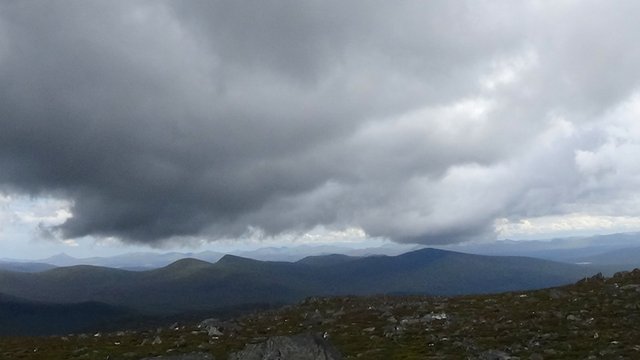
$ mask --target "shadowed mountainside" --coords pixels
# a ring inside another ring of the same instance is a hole
[[[127,309],[96,302],[87,302],[71,304],[57,304],[37,302],[0,294],[0,336],[20,336],[29,335],[34,336],[87,331],[96,327],[105,328],[113,328],[110,324],[121,324],[138,317],[134,312]]]
[[[502,257],[474,255],[434,249],[423,249],[396,256],[349,257],[332,255],[308,258],[295,262],[268,262],[227,255],[214,264],[194,259],[183,259],[160,269],[138,272],[91,266],[63,267],[37,273],[24,273],[0,271],[0,292],[32,301],[67,304],[82,302],[99,302],[115,306],[123,306],[148,314],[174,314],[183,312],[200,311],[242,305],[291,303],[309,296],[399,294],[451,295],[489,293],[540,288],[560,285],[572,282],[594,272],[592,268],[522,257]]]
[[[640,289],[640,269],[615,274],[611,279],[600,274],[566,286],[523,292],[450,297],[410,296],[367,296],[310,297],[297,304],[226,319],[213,318],[214,314],[190,321],[136,329],[120,329],[110,332],[44,337],[0,337],[0,358],[34,360],[99,359],[195,360],[226,359],[272,359],[267,354],[278,354],[284,359],[501,359],[637,359],[640,352],[638,328]],[[322,356],[328,350],[331,357]],[[297,356],[301,353],[312,354],[308,356]],[[286,356],[295,351],[298,355]]]

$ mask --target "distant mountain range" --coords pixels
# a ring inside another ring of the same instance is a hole
[[[107,257],[76,258],[63,253],[46,258],[35,260],[13,259],[0,259],[0,269],[27,272],[36,272],[50,269],[56,267],[65,267],[79,265],[88,265],[115,268],[136,271],[141,271],[161,268],[181,259],[191,258],[214,263],[227,254],[214,251],[203,251],[201,252],[172,252],[166,253],[144,252],[137,252]],[[258,260],[294,262],[306,257],[311,256],[334,254],[343,254],[351,256],[396,255],[421,248],[422,246],[413,245],[389,244],[378,247],[358,248],[338,245],[302,245],[290,247],[267,247],[243,251],[234,251],[229,254]]]
[[[355,257],[336,255],[311,257],[295,262],[268,262],[227,255],[215,263],[194,259],[183,259],[159,269],[138,272],[87,265],[57,268],[37,273],[0,271],[0,293],[33,301],[66,304],[84,302],[99,302],[115,306],[122,306],[149,314],[167,314],[261,303],[289,303],[313,295],[357,295],[414,293],[418,294],[449,295],[498,292],[539,288],[566,284],[590,274],[594,269],[579,266],[523,257],[499,257],[474,255],[434,249],[423,249],[396,256]]]
[[[50,270],[57,267],[57,266],[50,264],[46,263],[34,262],[28,262],[0,261],[0,270],[5,270],[19,272],[39,272],[43,271]]]
[[[486,243],[469,243],[441,246],[437,247],[444,250],[483,255],[508,256],[523,256],[570,263],[582,263],[605,264],[613,270],[626,268],[630,265],[640,266],[640,232],[582,237],[576,237],[529,241],[502,240]],[[181,259],[191,258],[214,263],[227,254],[215,251],[203,251],[201,252],[171,252],[167,253],[139,252],[107,257],[75,258],[63,253],[47,258],[35,260],[9,259],[0,259],[0,269],[27,272],[35,272],[47,270],[56,267],[64,267],[78,265],[89,265],[139,271],[161,268]],[[313,245],[305,244],[294,246],[266,247],[249,250],[236,250],[228,254],[257,260],[294,262],[310,256],[340,254],[355,257],[364,257],[374,255],[384,255],[393,256],[423,248],[422,245],[399,244],[391,243],[376,247],[354,248],[348,244],[339,243],[331,245]]]
[[[34,261],[10,259],[3,261],[0,260],[0,267],[4,267],[3,263],[10,263],[15,265],[24,264],[26,269],[32,268],[28,264],[32,263],[39,264],[44,264],[55,267],[65,267],[79,265],[87,265],[125,269],[135,271],[149,270],[162,267],[184,258],[196,258],[205,261],[216,262],[226,254],[210,251],[205,251],[196,253],[185,253],[175,252],[163,253],[141,252],[131,253],[107,257],[76,258],[63,253],[46,258]]]
[[[303,246],[292,248],[266,248],[243,253],[256,257],[296,259],[292,261],[264,261],[209,251],[197,253],[135,253],[112,257],[98,257],[78,259],[63,254],[33,262],[0,259],[0,335],[13,334],[40,335],[112,327],[121,324],[149,323],[161,318],[207,313],[223,314],[296,302],[310,296],[405,294],[451,295],[491,293],[551,287],[566,284],[601,271],[610,273],[640,267],[640,247],[635,246],[640,238],[637,234],[618,234],[600,237],[562,239],[527,242],[506,241],[499,244],[481,244],[449,247],[493,255],[475,255],[457,251],[425,248],[402,253],[408,246],[393,246],[365,249],[353,249],[337,246]],[[525,254],[565,261],[560,262],[521,256],[504,256]],[[342,253],[330,254],[331,249]],[[370,255],[382,252],[389,255]]]
[[[580,262],[582,258],[594,256],[623,249],[640,248],[640,233],[616,233],[618,234],[598,235],[593,236],[558,238],[554,239],[525,241],[503,240],[484,243],[466,243],[439,247],[447,250],[478,254],[506,256],[525,256],[572,263]],[[640,255],[634,261],[640,263]]]

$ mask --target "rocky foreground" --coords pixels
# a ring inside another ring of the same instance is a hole
[[[310,298],[299,304],[226,321],[211,319],[192,324],[178,324],[146,331],[130,331],[33,338],[0,338],[0,359],[102,359],[190,360],[213,359],[311,359],[558,359],[640,359],[640,268],[630,272],[617,273],[611,279],[598,275],[569,286],[535,291],[476,296],[452,297],[399,296]]]

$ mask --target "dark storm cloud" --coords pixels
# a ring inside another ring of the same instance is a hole
[[[547,7],[537,3],[433,1],[428,2],[226,1],[163,2],[157,1],[69,1],[46,3],[22,1],[0,4],[0,181],[6,191],[71,199],[73,216],[57,228],[63,237],[114,236],[127,241],[151,243],[182,236],[236,237],[255,227],[271,235],[317,227],[361,227],[370,235],[411,242],[444,243],[491,235],[495,218],[561,210],[582,195],[566,193],[583,179],[572,162],[575,149],[596,149],[597,144],[570,136],[571,145],[560,150],[553,144],[540,153],[555,157],[559,150],[569,166],[559,170],[558,186],[528,174],[555,171],[530,148],[564,138],[555,118],[575,116],[564,122],[587,123],[628,97],[637,86],[639,54],[633,42],[635,4],[604,8],[596,3],[578,7],[562,2]],[[564,203],[554,202],[560,192],[568,197]]]

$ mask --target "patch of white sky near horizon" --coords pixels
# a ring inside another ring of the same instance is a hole
[[[8,258],[12,257],[31,258],[60,252],[62,249],[79,247],[79,242],[74,239],[61,239],[47,235],[43,229],[48,226],[54,226],[62,223],[72,216],[69,202],[65,200],[52,198],[35,198],[27,196],[9,195],[0,193],[0,245],[2,249],[0,258]]]
[[[63,200],[47,198],[47,199],[6,196],[0,194],[0,243],[3,249],[0,258],[27,259],[41,259],[60,253],[65,253],[75,257],[110,256],[133,252],[202,251],[209,250],[221,252],[243,251],[272,246],[280,247],[306,245],[336,245],[344,247],[359,248],[401,245],[382,238],[371,238],[360,228],[350,228],[343,230],[328,230],[322,227],[317,227],[312,231],[302,234],[291,233],[274,237],[265,235],[258,229],[250,229],[242,239],[224,239],[213,242],[203,238],[196,238],[166,243],[162,246],[153,248],[123,243],[116,238],[97,238],[91,237],[63,240],[44,235],[41,230],[42,225],[58,225],[70,216],[69,203]],[[585,214],[568,214],[562,215],[522,219],[514,222],[504,218],[495,220],[495,229],[498,240],[535,240],[565,237],[640,231],[640,217],[620,216],[601,216]]]
[[[517,221],[511,221],[505,218],[499,219],[494,222],[498,240],[535,240],[566,237],[598,235],[640,231],[640,217],[595,215],[575,213],[576,214],[570,214],[521,219]]]
[[[113,237],[85,237],[77,239],[61,239],[42,230],[47,227],[59,225],[72,216],[70,202],[62,199],[7,195],[0,192],[0,259],[42,259],[62,252],[75,257],[110,256],[133,252],[159,252],[177,251],[188,252],[210,250],[220,252],[244,251],[265,247],[290,247],[304,245],[333,245],[350,248],[363,248],[396,245],[387,239],[368,237],[362,229],[353,227],[340,230],[330,229],[320,226],[302,234],[294,233],[287,233],[276,236],[269,236],[259,229],[251,228],[239,239],[223,239],[215,241],[197,237],[181,238],[158,244],[153,248],[146,246],[124,243]]]
[[[595,145],[585,149],[572,149],[575,170],[580,180],[576,190],[578,199],[564,205],[564,213],[522,218],[499,218],[495,220],[494,227],[498,239],[529,240],[548,238],[605,234],[640,231],[640,155],[640,91],[638,91],[596,120],[581,127],[563,120],[559,122],[565,127],[565,136],[558,137],[553,131],[548,132],[547,143],[572,139],[577,143],[576,139],[596,136],[598,140]]]

